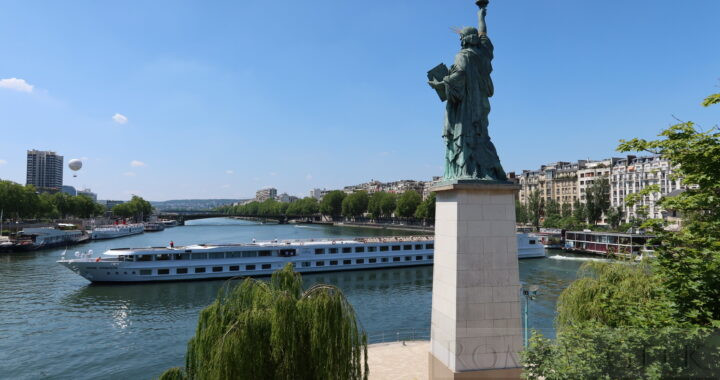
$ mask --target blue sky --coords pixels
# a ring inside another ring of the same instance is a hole
[[[402,0],[357,2],[342,0],[286,1],[217,1],[1,1],[0,40],[0,178],[24,183],[26,149],[52,149],[70,158],[83,158],[86,165],[76,179],[66,169],[65,184],[94,189],[101,199],[127,199],[133,193],[151,199],[250,197],[260,187],[273,186],[292,194],[305,195],[311,187],[332,188],[371,180],[425,179],[442,174],[443,150],[441,135],[444,106],[426,83],[426,71],[441,62],[451,63],[460,43],[450,27],[475,25],[477,8],[471,0]],[[489,34],[496,46],[495,71],[496,96],[492,99],[491,133],[506,171],[531,169],[548,162],[612,156],[620,138],[652,137],[677,118],[694,120],[709,127],[718,122],[718,110],[698,106],[703,96],[720,91],[720,44],[717,33],[718,0],[666,1],[494,0],[488,12]]]

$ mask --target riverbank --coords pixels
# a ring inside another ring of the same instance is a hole
[[[398,224],[371,223],[363,222],[336,222],[332,225],[340,227],[357,227],[378,229],[395,230],[418,231],[423,232],[434,233],[434,226],[421,226]]]
[[[430,347],[430,341],[408,341],[404,342],[381,343],[368,346],[368,354],[369,380],[383,380],[387,379],[404,380],[424,380],[428,379],[428,355]]]

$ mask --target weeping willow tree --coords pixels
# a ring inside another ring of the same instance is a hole
[[[369,370],[367,363],[367,336],[360,327],[352,307],[337,286],[316,285],[304,292],[301,276],[290,265],[274,273],[269,283],[248,278],[235,287],[227,285],[221,289],[215,302],[201,312],[195,336],[188,343],[185,368],[174,368],[167,371],[161,376],[161,380],[191,379],[367,379]]]

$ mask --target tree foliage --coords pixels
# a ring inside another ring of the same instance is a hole
[[[516,201],[515,209],[516,215],[516,223],[523,224],[529,223],[528,222],[528,211],[526,206],[520,202]]]
[[[586,191],[585,215],[589,223],[595,225],[602,219],[602,215],[610,209],[610,184],[607,178],[601,178],[594,181],[593,183]]]
[[[417,208],[422,202],[422,196],[414,190],[404,191],[398,198],[397,201],[396,216],[403,218],[408,218],[413,217]]]
[[[535,190],[529,195],[527,203],[527,209],[528,219],[531,224],[538,230],[540,226],[540,221],[544,214],[544,199],[542,198],[539,190]]]
[[[436,192],[431,192],[427,199],[423,200],[417,208],[415,212],[414,217],[418,219],[429,220],[435,220],[436,202]]]
[[[326,285],[317,285],[303,292],[301,276],[288,264],[285,268],[274,273],[269,283],[248,278],[233,288],[225,287],[220,291],[216,301],[201,312],[195,336],[188,342],[185,369],[173,368],[162,375],[168,379],[368,379],[367,355],[367,337],[360,327],[353,309],[339,288]]]
[[[141,197],[134,195],[130,201],[115,206],[111,209],[114,215],[123,218],[132,218],[138,221],[147,220],[153,211],[152,205]]]
[[[25,186],[9,181],[0,181],[0,210],[4,210],[4,218],[26,219],[35,218],[47,218],[51,219],[64,218],[71,216],[83,218],[87,218],[99,215],[104,212],[104,208],[85,195],[71,196],[65,193],[38,193],[35,187],[31,185]]]
[[[368,209],[372,217],[376,219],[381,218],[390,218],[395,211],[396,207],[396,202],[397,198],[395,194],[384,192],[376,192],[371,195],[369,200]]]
[[[320,212],[324,215],[333,217],[337,217],[342,215],[342,203],[346,196],[345,192],[338,190],[333,191],[325,195],[320,203]]]
[[[368,208],[369,198],[367,192],[363,191],[359,191],[351,194],[345,197],[342,202],[342,215],[349,218],[358,217],[364,215]]]

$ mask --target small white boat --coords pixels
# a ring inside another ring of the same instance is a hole
[[[111,239],[116,238],[143,233],[145,230],[144,224],[139,223],[137,224],[123,224],[103,226],[94,228],[91,233],[91,239],[96,240]]]
[[[145,223],[144,227],[144,231],[147,232],[155,232],[164,231],[166,227],[163,223],[157,222],[148,222],[150,223]]]

